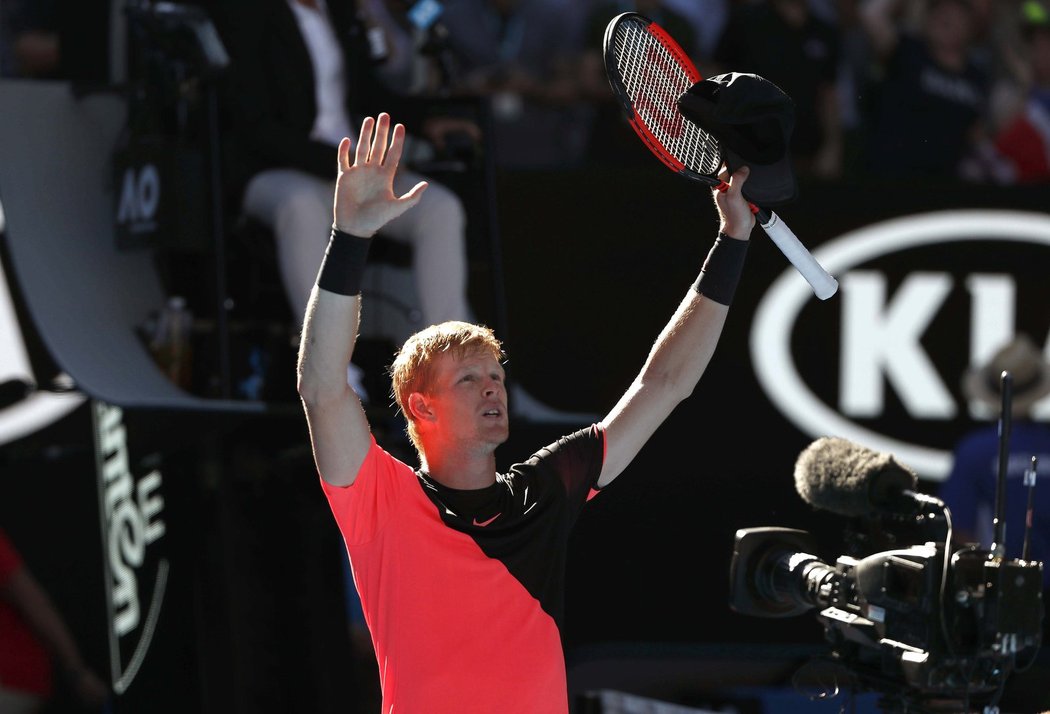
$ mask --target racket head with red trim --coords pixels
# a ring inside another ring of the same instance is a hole
[[[629,123],[648,148],[667,166],[681,175],[714,186],[721,184],[718,174],[723,165],[724,157],[717,139],[682,114],[678,107],[678,98],[701,79],[699,72],[683,50],[663,28],[640,14],[627,12],[614,17],[607,26],[604,38],[603,49],[606,73],[614,94],[625,110]]]

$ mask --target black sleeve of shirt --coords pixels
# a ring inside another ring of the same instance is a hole
[[[565,490],[571,511],[575,513],[581,509],[591,490],[596,488],[603,464],[605,449],[605,434],[596,424],[564,437],[538,451],[530,460],[536,460],[555,473],[560,479]]]

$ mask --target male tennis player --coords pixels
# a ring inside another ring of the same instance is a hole
[[[570,528],[588,496],[617,478],[677,403],[689,396],[711,358],[740,275],[754,219],[740,191],[748,172],[743,168],[730,179],[730,189],[715,196],[721,216],[720,235],[697,279],[651,350],[641,372],[605,419],[544,448],[503,475],[496,472],[495,449],[509,437],[502,348],[487,328],[454,321],[430,327],[406,340],[391,369],[395,394],[421,461],[417,471],[392,457],[376,444],[359,401],[346,382],[346,368],[355,344],[361,304],[361,277],[371,236],[418,201],[427,184],[421,182],[403,196],[393,194],[392,183],[402,151],[405,129],[382,114],[364,120],[351,164],[351,141],[345,137],[339,145],[333,235],[306,312],[299,362],[299,383],[322,485],[346,543],[379,664],[384,713],[429,714],[548,714],[568,711],[565,665],[560,637],[566,548]]]

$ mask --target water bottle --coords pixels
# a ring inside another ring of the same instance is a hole
[[[193,319],[192,314],[187,308],[185,299],[180,296],[172,296],[168,300],[158,317],[153,337],[150,342],[150,349],[158,365],[173,383],[185,389],[191,387],[192,377],[192,331]]]

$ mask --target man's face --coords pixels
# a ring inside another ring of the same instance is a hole
[[[431,431],[434,439],[447,445],[470,444],[493,449],[509,437],[509,424],[504,369],[493,356],[482,353],[468,354],[458,359],[447,352],[437,357],[433,365],[432,385],[427,398],[434,417]]]

